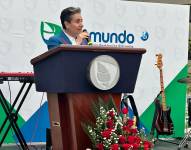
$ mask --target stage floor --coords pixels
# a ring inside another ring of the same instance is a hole
[[[178,144],[174,144],[162,141],[157,141],[155,144],[154,150],[178,150],[178,145],[182,139],[176,139],[172,140],[166,140],[169,141],[174,142]],[[32,150],[46,150],[46,148],[45,143],[33,143],[30,145],[31,144],[27,144],[29,145],[29,149]],[[22,150],[20,149],[19,149],[17,145],[13,144],[8,144],[10,145],[4,145],[4,146],[0,148],[0,150]],[[191,150],[191,139],[189,139],[188,144],[188,148],[181,148],[181,150]]]
[[[182,140],[183,139],[172,139],[174,140],[170,139],[172,140],[159,141],[155,142],[155,145],[154,150],[178,150],[179,144]],[[185,143],[181,148],[181,150],[191,150],[191,143],[190,138],[188,142],[187,140],[187,147],[185,147],[186,145]],[[171,142],[173,143],[168,143]]]

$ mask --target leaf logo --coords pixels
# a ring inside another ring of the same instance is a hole
[[[111,79],[109,72],[109,70],[105,67],[107,66],[103,66],[105,65],[99,62],[96,64],[98,65],[97,68],[97,77],[100,82],[109,82]]]
[[[118,72],[118,68],[113,64],[105,61],[96,61],[96,72],[97,74],[95,75],[97,80],[97,84],[98,82],[102,87],[107,88],[105,87],[111,86],[111,85],[114,81],[115,80],[115,76],[116,76]]]
[[[41,22],[40,29],[41,36],[43,40],[47,45],[48,43],[49,36],[50,37],[60,33],[62,29],[60,26],[52,23],[46,22]]]

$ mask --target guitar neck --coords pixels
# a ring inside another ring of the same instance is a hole
[[[161,68],[160,71],[160,80],[161,90],[162,100],[162,104],[161,102],[163,111],[166,111],[167,110],[166,103],[166,99],[164,89],[164,85],[163,76],[163,72]]]

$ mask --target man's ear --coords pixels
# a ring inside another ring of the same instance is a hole
[[[68,21],[64,21],[64,23],[67,30],[69,26],[69,22]]]

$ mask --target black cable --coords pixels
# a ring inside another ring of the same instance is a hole
[[[12,100],[12,97],[10,85],[9,80],[8,82],[9,94],[10,108],[12,104],[11,98]]]

